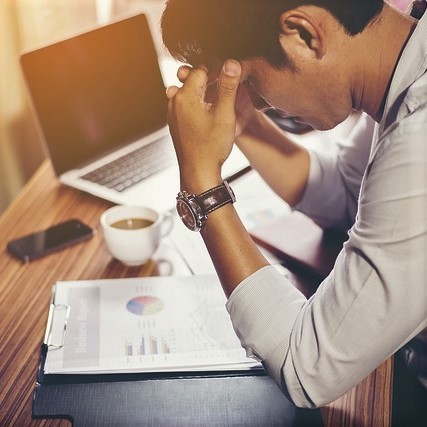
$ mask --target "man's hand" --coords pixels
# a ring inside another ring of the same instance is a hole
[[[182,88],[172,87],[167,88],[167,96],[169,100],[168,111],[168,120],[180,168],[181,180],[181,188],[194,193],[199,193],[219,184],[222,180],[221,175],[221,168],[231,151],[235,139],[236,123],[235,103],[241,75],[241,66],[236,60],[227,60],[220,71],[216,85],[217,97],[213,103],[206,102],[205,98],[208,82],[208,71],[203,67],[192,69],[181,69],[177,76],[184,82]]]

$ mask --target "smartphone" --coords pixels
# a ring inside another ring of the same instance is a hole
[[[7,245],[7,249],[12,255],[25,262],[41,257],[55,251],[69,246],[76,243],[89,239],[95,234],[95,230],[76,219],[72,219],[50,227],[42,231],[36,232],[11,241]]]

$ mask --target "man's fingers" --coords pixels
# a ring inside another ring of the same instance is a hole
[[[199,68],[192,68],[186,65],[180,67],[177,71],[177,77],[183,84],[182,90],[186,87],[190,89],[196,90],[197,96],[202,97],[204,93],[206,87],[207,79],[204,75],[207,73],[207,69],[201,65]],[[180,90],[180,88],[174,85],[175,86],[169,86],[166,90],[166,96],[170,101]],[[191,79],[187,80],[190,75],[191,74],[195,75]]]
[[[187,65],[182,65],[184,66],[180,66],[177,72],[177,76],[181,83],[184,83],[189,74],[192,68]]]
[[[207,70],[204,66],[200,66],[191,70],[186,78],[183,86],[181,90],[184,92],[191,92],[195,94],[199,98],[203,100],[206,87],[208,79]]]
[[[179,90],[180,89],[176,86],[168,86],[166,90],[166,95],[169,100],[171,100],[176,94]]]
[[[215,104],[218,98],[217,85],[217,80],[213,81],[215,82],[208,82],[207,87],[205,93],[205,100],[206,102]]]
[[[237,91],[240,83],[241,71],[241,66],[238,61],[229,59],[224,64],[221,70],[218,80],[217,84],[218,96],[218,100],[216,108],[217,110],[228,109],[228,111],[231,107],[234,111],[234,106],[236,98]]]

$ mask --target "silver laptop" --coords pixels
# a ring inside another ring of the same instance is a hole
[[[139,14],[26,53],[21,56],[21,64],[40,131],[50,156],[54,170],[62,183],[119,204],[144,205],[163,211],[173,208],[179,187],[179,177],[175,154],[166,122],[167,99],[157,54],[146,15]],[[225,174],[230,175],[248,165],[246,159],[236,150],[226,167]]]

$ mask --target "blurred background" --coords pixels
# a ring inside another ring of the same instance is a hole
[[[19,57],[21,53],[72,35],[126,15],[142,11],[149,15],[160,55],[164,54],[157,27],[166,0],[0,0],[0,213],[11,203],[16,195],[45,159],[46,155],[30,110],[19,64]],[[391,2],[404,11],[410,2],[409,0],[391,0]]]
[[[150,22],[153,28],[157,27],[164,4],[164,0],[0,0],[0,213],[9,205],[20,190],[37,169],[46,157],[43,145],[37,131],[36,125],[31,112],[19,64],[19,55],[24,52],[92,28],[123,16],[141,11],[150,13]],[[160,35],[156,33],[156,41],[161,52]]]

